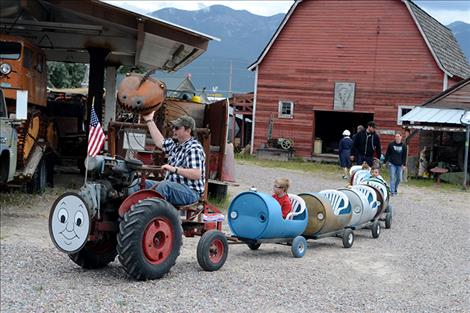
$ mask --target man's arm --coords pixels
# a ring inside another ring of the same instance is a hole
[[[143,116],[143,118],[147,125],[152,138],[155,144],[158,148],[162,149],[163,145],[163,142],[164,138],[154,121],[154,112],[151,113]]]
[[[380,138],[376,133],[377,141],[377,147],[376,145],[377,154],[379,157],[379,159],[382,153],[381,149],[381,145]]]
[[[196,180],[201,178],[201,174],[202,174],[201,170],[197,168],[187,168],[177,167],[167,164],[166,164],[162,166],[162,169],[166,170],[172,173],[175,173],[184,177],[191,180]]]
[[[402,157],[402,165],[405,166],[406,166],[407,158],[407,145],[405,144],[403,144]]]

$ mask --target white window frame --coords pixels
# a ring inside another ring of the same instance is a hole
[[[294,110],[294,102],[289,100],[280,100],[278,103],[278,117],[281,118],[293,118]],[[283,114],[282,111],[283,104],[290,104],[290,114]]]
[[[401,121],[400,120],[403,115],[402,109],[411,109],[411,110],[415,108],[415,106],[407,105],[400,105],[398,106],[397,117],[397,125],[401,125],[404,123]]]

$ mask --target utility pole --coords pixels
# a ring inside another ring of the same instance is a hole
[[[230,61],[230,67],[229,80],[228,97],[229,99],[232,95],[232,72],[233,68],[232,61]]]

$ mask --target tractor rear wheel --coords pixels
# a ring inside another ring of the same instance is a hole
[[[135,205],[125,214],[123,219],[120,224],[120,229],[117,237],[118,243],[117,249],[119,254],[119,259],[128,274],[138,280],[157,279],[168,273],[179,255],[182,243],[182,235],[183,233],[179,216],[176,210],[171,204],[164,200],[156,198],[146,199]]]
[[[115,260],[117,254],[116,247],[117,243],[115,234],[109,234],[109,238],[98,242],[87,242],[85,246],[79,251],[77,253],[69,254],[69,258],[75,263],[83,268],[90,269],[99,269],[104,267]]]

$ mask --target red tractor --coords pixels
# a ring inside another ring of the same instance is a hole
[[[59,197],[52,206],[49,218],[49,231],[53,242],[58,249],[68,254],[71,260],[82,267],[90,269],[103,268],[117,257],[129,275],[139,280],[154,279],[160,278],[171,269],[180,253],[183,233],[186,237],[201,236],[197,248],[197,261],[205,271],[215,271],[222,267],[226,260],[228,253],[227,239],[221,231],[224,215],[216,208],[203,199],[196,203],[181,207],[175,207],[164,199],[155,190],[144,190],[128,195],[127,190],[139,175],[142,183],[149,172],[158,171],[158,168],[143,165],[139,160],[124,160],[103,156],[98,156],[89,160],[88,170],[92,179],[82,187],[79,193],[68,192]]]

